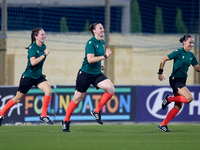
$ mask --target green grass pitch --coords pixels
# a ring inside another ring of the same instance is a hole
[[[158,124],[130,124],[126,125],[122,124],[94,125],[74,125],[72,124],[70,128],[71,132],[63,132],[61,125],[52,125],[54,126],[45,125],[23,126],[25,125],[15,126],[6,126],[4,125],[0,127],[0,149],[3,150],[191,150],[196,150],[200,149],[200,124],[188,124],[168,125],[169,129],[173,131],[170,133],[166,133],[160,132],[157,128]]]

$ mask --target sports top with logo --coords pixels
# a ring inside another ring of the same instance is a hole
[[[27,57],[28,61],[26,69],[23,74],[23,76],[30,78],[37,79],[43,75],[42,72],[42,70],[43,64],[46,58],[45,58],[36,65],[34,66],[31,65],[30,58],[34,56],[36,57],[34,58],[37,58],[44,54],[44,50],[46,49],[46,45],[44,43],[41,48],[40,46],[39,46],[35,43],[37,42],[35,42],[31,44],[28,49],[28,55]]]
[[[170,77],[176,77],[187,78],[188,75],[187,74],[188,69],[190,65],[194,66],[198,64],[197,58],[195,56],[191,51],[188,52],[187,53],[183,47],[174,51],[168,55],[167,55],[170,60],[173,59],[174,59],[173,69]]]
[[[101,61],[94,63],[89,64],[87,60],[87,54],[94,54],[95,57],[104,55],[105,53],[104,44],[105,44],[104,40],[99,40],[101,41],[97,40],[94,36],[86,43],[85,51],[85,55],[84,60],[82,64],[82,66],[80,70],[81,70],[87,73],[93,74],[97,74],[101,73]]]

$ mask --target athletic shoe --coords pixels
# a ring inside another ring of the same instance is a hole
[[[40,120],[48,124],[52,125],[53,123],[49,118],[49,116],[44,117],[40,116]]]
[[[70,124],[69,126],[70,122],[71,121],[65,121],[65,123],[62,119],[62,124],[63,132],[70,132],[69,128]]]
[[[162,103],[162,109],[164,110],[168,104],[170,104],[169,100],[168,102],[168,97],[171,95],[167,94],[166,94]]]
[[[1,125],[2,120],[3,122],[4,117],[2,116],[0,116],[0,127]]]
[[[168,130],[168,129],[167,125],[163,126],[159,125],[158,128],[160,131],[165,132],[171,132],[171,130]]]
[[[98,123],[102,125],[103,123],[103,121],[101,119],[101,112],[97,113],[93,110],[91,111],[91,115],[95,118]]]

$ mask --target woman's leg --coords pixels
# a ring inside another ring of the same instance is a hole
[[[70,102],[67,108],[66,113],[64,120],[62,120],[62,124],[63,132],[70,132],[69,128],[70,120],[71,116],[78,105],[81,101],[85,95],[85,92],[82,93],[77,91],[78,90],[75,90],[74,97]]]
[[[22,93],[18,91],[17,92],[14,98],[11,98],[6,104],[0,112],[0,116],[4,116],[7,111],[13,106],[17,103],[19,103],[21,100],[22,102],[22,100],[26,94]]]
[[[45,94],[43,99],[43,103],[41,117],[46,117],[47,115],[47,111],[49,104],[51,100],[52,91],[50,86],[48,82],[46,81],[42,82],[37,85],[38,88],[42,90]]]
[[[102,96],[96,108],[95,107],[95,112],[98,113],[99,113],[99,112],[106,103],[111,99],[115,92],[115,89],[112,83],[109,79],[105,79],[107,80],[104,80],[100,82],[99,82],[97,86],[105,91],[105,92]]]
[[[193,97],[189,90],[188,91],[187,87],[184,87],[180,88],[182,89],[178,88],[178,93],[177,91],[178,96],[170,97],[168,99],[169,102],[173,102],[174,100],[174,102],[189,103],[193,100]]]
[[[95,118],[98,123],[102,125],[103,123],[103,121],[101,119],[101,115],[100,111],[105,104],[111,99],[115,92],[115,89],[112,83],[109,79],[106,79],[102,81],[97,84],[97,88],[98,87],[104,90],[105,92],[102,96],[100,100],[95,109],[91,111],[91,115]]]
[[[163,126],[167,125],[174,117],[175,119],[175,117],[178,113],[182,107],[182,104],[184,103],[176,102],[175,103],[174,107],[170,110],[166,117],[160,125]]]
[[[181,88],[178,88],[178,91],[175,95],[174,93],[174,97],[169,97],[168,100],[170,102],[175,101],[175,105],[174,106],[169,112],[166,117],[163,121],[159,126],[158,129],[164,132],[169,132],[169,131],[166,125],[174,118],[175,118],[178,113],[182,107],[183,102],[184,103],[188,103],[192,101],[193,99],[193,98],[189,90],[185,87]]]
[[[169,95],[166,95],[165,98],[162,103],[162,109],[164,110],[167,106],[169,103],[173,102],[186,103],[190,103],[193,99],[193,97],[189,90],[188,91],[187,87],[184,87],[180,88],[182,89],[178,88],[178,93],[177,91],[176,96],[172,97],[169,97]]]
[[[73,113],[75,109],[81,101],[85,95],[85,92],[82,93],[77,91],[78,90],[75,90],[74,97],[70,102],[67,108],[65,117],[63,121],[65,122],[66,121],[70,121],[70,118]]]

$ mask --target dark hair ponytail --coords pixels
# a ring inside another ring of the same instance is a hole
[[[93,23],[93,24],[89,26],[88,30],[92,32],[91,33],[93,34],[94,37],[94,33],[93,30],[96,29],[96,25],[101,23],[98,22],[97,22]]]
[[[192,37],[193,39],[193,36],[189,34],[185,34],[182,38],[181,37],[179,41],[181,42],[179,43],[183,43],[183,41],[187,41],[189,37],[190,39]]]
[[[31,44],[35,42],[36,41],[35,36],[38,36],[39,31],[44,29],[40,28],[35,28],[37,29],[33,29],[31,35]],[[28,47],[25,48],[28,49]]]

